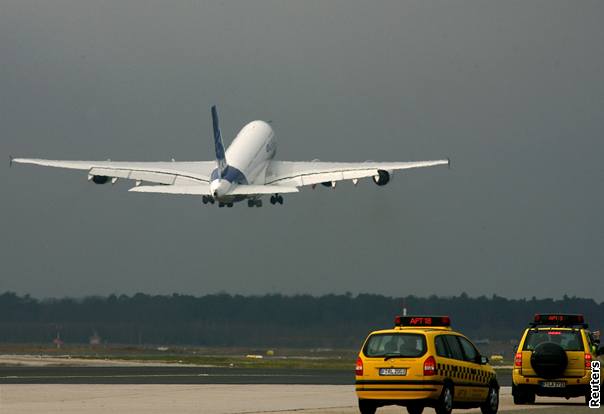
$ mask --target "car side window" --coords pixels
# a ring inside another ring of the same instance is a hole
[[[464,356],[459,341],[458,341],[456,336],[452,335],[446,335],[444,337],[448,346],[451,355],[450,357],[454,359],[460,360],[464,360]]]
[[[437,355],[443,357],[447,358],[451,358],[451,356],[445,342],[444,336],[440,335],[435,338],[435,346]]]
[[[465,338],[463,337],[458,337],[459,342],[460,341],[461,345],[465,358],[466,361],[475,362],[479,361],[478,360],[478,352],[472,343]]]

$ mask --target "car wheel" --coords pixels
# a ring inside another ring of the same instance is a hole
[[[494,384],[490,386],[488,393],[487,398],[480,407],[483,414],[496,414],[498,410],[499,402],[499,388]]]
[[[534,404],[536,398],[535,393],[522,387],[518,387],[514,385],[512,387],[512,392],[514,404],[519,405],[530,404]]]
[[[408,414],[422,414],[424,410],[424,407],[420,405],[409,405],[408,407],[407,405],[407,410]]]
[[[451,414],[453,407],[453,390],[450,384],[445,384],[442,391],[441,395],[436,403],[435,410],[437,414]]]
[[[361,414],[374,414],[377,408],[377,406],[375,402],[371,400],[361,399],[358,400],[359,409]]]

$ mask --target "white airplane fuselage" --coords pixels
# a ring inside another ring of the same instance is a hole
[[[240,201],[246,197],[230,196],[225,194],[232,188],[240,184],[264,184],[267,167],[276,154],[276,144],[272,127],[264,121],[257,120],[249,123],[243,127],[226,151],[225,156],[227,164],[226,170],[221,175],[218,168],[212,172],[210,187],[213,198],[221,202],[227,202]]]

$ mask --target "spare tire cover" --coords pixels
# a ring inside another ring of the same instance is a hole
[[[531,365],[533,369],[540,377],[547,378],[556,378],[562,376],[567,366],[568,362],[566,353],[560,345],[554,343],[546,342],[538,345],[532,353],[531,358]]]

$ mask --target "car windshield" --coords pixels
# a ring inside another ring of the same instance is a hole
[[[579,331],[563,330],[547,330],[529,331],[526,338],[523,349],[529,351],[534,350],[539,344],[549,342],[558,344],[566,351],[583,351],[583,343],[581,339],[581,335]]]
[[[406,357],[410,358],[422,356],[426,351],[426,341],[425,336],[421,334],[401,333],[390,333],[386,334],[375,334],[370,337],[365,346],[364,353],[367,357]]]

